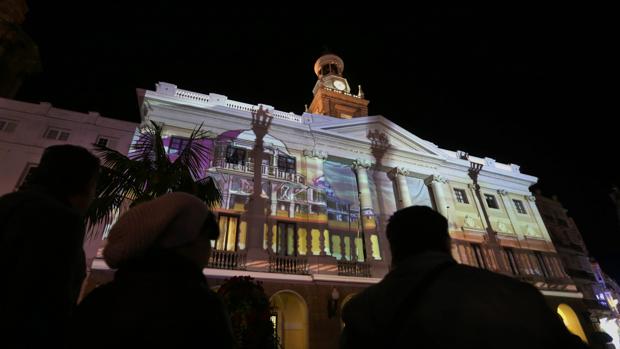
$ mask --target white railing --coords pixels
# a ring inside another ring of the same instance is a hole
[[[273,178],[298,183],[305,184],[305,177],[297,172],[289,172],[280,170],[277,166],[261,165],[261,171],[262,175],[268,178]],[[252,174],[254,173],[254,164],[251,162],[247,162],[240,164],[227,162],[226,159],[215,159],[212,163],[212,167],[235,171],[243,173]]]
[[[192,100],[193,101],[197,101],[207,103],[209,100],[209,96],[204,94],[194,92],[180,89],[176,89],[175,96],[179,98]]]
[[[209,95],[176,88],[175,93],[175,97],[196,102],[209,103],[210,99]],[[248,112],[252,112],[258,110],[259,106],[231,100],[226,100],[224,105],[229,108]],[[274,118],[299,123],[303,123],[303,117],[290,112],[285,112],[276,110],[272,110],[271,113]]]

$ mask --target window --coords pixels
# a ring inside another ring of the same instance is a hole
[[[461,203],[465,204],[469,204],[469,203],[465,190],[461,189],[456,189],[455,187],[454,192],[454,193],[458,202]]]
[[[296,256],[298,253],[297,249],[298,241],[297,233],[296,224],[292,223],[280,222],[277,225],[277,248],[276,253],[281,255],[290,256]]]
[[[25,168],[16,186],[16,189],[18,189],[25,183],[30,179],[33,174],[35,169],[37,168],[37,164],[33,163],[28,163]]]
[[[228,146],[226,152],[226,162],[234,164],[238,164],[245,165],[246,154],[246,150],[244,149],[231,146]]]
[[[278,169],[281,171],[289,173],[295,173],[296,169],[296,159],[293,157],[281,155],[278,155]]]
[[[175,136],[171,137],[170,145],[168,151],[168,155],[173,155],[181,153],[186,147],[190,141],[186,138],[180,137],[173,137]]]
[[[551,275],[550,271],[549,273],[549,268],[546,262],[544,257],[540,252],[536,251],[534,254],[537,260],[541,271],[542,271],[542,275],[546,277],[550,277]]]
[[[517,260],[512,249],[508,248],[505,249],[505,250],[507,258],[509,263],[509,268],[510,266],[513,275],[518,275],[520,274],[518,266]]]
[[[12,121],[6,120],[1,120],[0,118],[0,132],[12,133],[15,129],[17,125],[17,123]]]
[[[473,250],[474,256],[476,260],[478,267],[483,269],[487,269],[486,263],[484,257],[482,250],[480,246],[476,244],[472,244],[471,246]]]
[[[237,247],[239,243],[238,238],[238,231],[239,233],[238,225],[239,217],[237,216],[220,214],[218,218],[219,224],[220,235],[218,239],[215,243],[215,249],[225,251],[236,251]]]
[[[527,212],[523,203],[521,200],[513,199],[513,202],[518,213],[523,214],[527,214]],[[551,219],[552,221],[552,216]]]
[[[489,208],[498,209],[499,209],[499,206],[495,196],[491,194],[484,194],[486,203]]]
[[[48,128],[44,136],[44,138],[49,139],[63,141],[67,141],[71,133],[67,130],[63,130],[55,128]]]

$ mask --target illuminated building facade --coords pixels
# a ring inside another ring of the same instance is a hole
[[[261,280],[277,311],[273,317],[285,348],[336,348],[341,327],[339,312],[343,304],[368,285],[378,282],[389,270],[390,253],[385,231],[387,220],[395,210],[412,205],[426,205],[434,208],[449,219],[453,255],[459,262],[514,276],[537,286],[554,307],[564,303],[569,309],[583,297],[566,273],[529,189],[538,179],[520,172],[519,165],[498,163],[493,158],[471,156],[464,152],[447,150],[420,138],[380,115],[368,116],[368,103],[360,86],[354,94],[343,74],[344,64],[336,55],[324,55],[316,62],[314,70],[318,78],[314,90],[314,99],[305,113],[282,112],[268,105],[254,105],[232,100],[216,93],[204,94],[183,90],[172,84],[159,82],[154,91],[138,91],[142,121],[160,123],[164,126],[165,146],[170,155],[183,148],[183,141],[198,124],[218,135],[210,143],[211,154],[204,173],[217,179],[223,198],[218,210],[221,238],[215,243],[209,267],[204,270],[213,286],[234,275],[247,275]],[[105,269],[100,260],[94,268]]]

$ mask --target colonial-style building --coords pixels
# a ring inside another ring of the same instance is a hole
[[[180,89],[174,84],[159,82],[154,90],[138,90],[142,122],[158,122],[164,126],[166,150],[172,155],[184,146],[184,140],[198,124],[218,135],[211,142],[210,160],[204,174],[215,178],[224,197],[218,211],[221,234],[205,273],[214,286],[235,275],[247,275],[261,280],[277,311],[273,318],[285,348],[336,348],[341,327],[339,312],[344,303],[367,286],[377,282],[389,271],[390,254],[385,232],[386,221],[395,210],[412,205],[428,205],[449,219],[453,255],[459,262],[509,275],[534,284],[546,296],[550,304],[574,317],[580,336],[590,330],[591,324],[573,310],[583,296],[565,271],[529,189],[537,181],[536,177],[522,173],[518,165],[500,163],[489,157],[477,157],[461,151],[447,150],[420,138],[381,115],[368,116],[368,102],[360,88],[354,93],[343,74],[344,64],[336,55],[324,55],[313,66],[318,78],[313,91],[314,99],[305,113],[284,112],[267,105],[254,105],[236,101],[215,93],[205,94]],[[104,276],[106,268],[101,260],[94,265]],[[416,235],[415,222],[411,222],[411,233]]]

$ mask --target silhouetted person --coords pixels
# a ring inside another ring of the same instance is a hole
[[[540,292],[532,286],[502,275],[456,263],[450,254],[450,244],[447,219],[426,206],[413,206],[398,211],[391,217],[386,230],[392,254],[392,269],[381,282],[368,288],[351,299],[343,311],[344,330],[341,340],[341,348],[473,348],[477,349],[494,348],[581,348],[585,346],[579,339],[568,332],[556,313],[549,308]]]
[[[219,228],[213,215],[202,201],[190,194],[174,192],[135,206],[121,216],[110,232],[103,254],[106,263],[112,268],[117,268],[113,281],[93,290],[78,306],[75,319],[75,347],[102,348],[113,348],[118,346],[130,348],[232,348],[233,342],[229,318],[221,300],[209,289],[202,271],[208,262],[212,241],[218,238]]]
[[[18,191],[0,197],[0,262],[2,269],[0,292],[0,347],[38,348],[43,347],[63,347],[69,318],[75,306],[85,274],[85,262],[83,248],[85,228],[83,215],[95,196],[96,181],[99,170],[99,159],[83,148],[71,145],[50,146],[44,151],[38,166]]]

